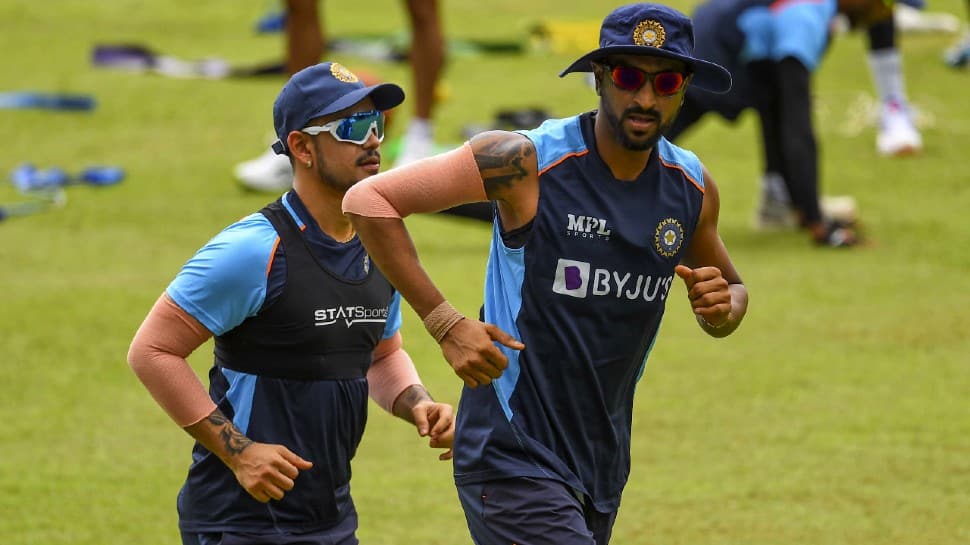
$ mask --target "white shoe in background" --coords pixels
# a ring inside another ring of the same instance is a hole
[[[877,152],[884,156],[903,156],[917,154],[922,150],[922,138],[913,120],[909,109],[906,105],[896,101],[889,101],[883,105],[880,117],[877,138]]]
[[[433,128],[429,119],[413,118],[401,140],[401,148],[394,162],[394,167],[402,166],[418,160],[426,158],[434,155]]]
[[[754,219],[754,228],[759,231],[778,231],[793,230],[799,228],[799,220],[798,215],[792,207],[791,201],[784,180],[780,174],[769,172],[762,177],[760,199]],[[821,195],[819,199],[819,206],[823,219],[828,222],[838,222],[844,225],[855,225],[858,220],[858,207],[855,198],[847,195],[839,196],[829,196]]]
[[[896,27],[900,32],[927,33],[936,33],[940,32],[951,33],[959,32],[961,24],[958,17],[949,13],[937,12],[929,12],[900,3],[896,3],[893,8],[894,20]]]
[[[820,196],[819,202],[820,208],[823,218],[829,221],[835,221],[845,225],[855,225],[858,221],[858,206],[854,197],[846,195],[840,196]]]
[[[276,193],[287,190],[292,186],[293,172],[288,156],[276,154],[272,149],[268,149],[265,153],[254,159],[240,163],[234,168],[234,175],[241,185],[255,191]]]

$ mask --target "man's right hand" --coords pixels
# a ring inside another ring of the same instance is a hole
[[[480,385],[487,385],[500,376],[508,364],[508,359],[495,344],[496,342],[515,350],[523,350],[526,346],[495,325],[466,318],[454,325],[443,338],[441,344],[443,354],[458,376],[472,389]]]
[[[256,500],[263,503],[273,500],[281,500],[286,492],[292,489],[299,472],[309,470],[314,464],[303,459],[282,445],[259,443],[252,443],[237,455],[233,457],[234,462],[230,468],[243,488]]]

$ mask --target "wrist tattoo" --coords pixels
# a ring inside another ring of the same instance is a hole
[[[208,417],[208,421],[215,426],[220,426],[219,435],[223,442],[224,446],[231,455],[238,455],[254,442],[247,437],[227,418],[218,410],[217,410]]]
[[[425,401],[434,401],[424,387],[419,384],[414,384],[405,389],[398,397],[393,404],[392,411],[396,416],[410,420],[411,412],[414,407],[419,403]]]

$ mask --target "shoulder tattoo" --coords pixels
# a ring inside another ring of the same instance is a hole
[[[502,137],[485,135],[476,144],[475,158],[483,179],[486,191],[491,194],[492,191],[511,186],[527,177],[528,172],[524,164],[525,160],[533,155],[534,151],[530,143],[524,139],[509,139]]]

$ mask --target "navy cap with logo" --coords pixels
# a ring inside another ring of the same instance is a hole
[[[685,62],[693,72],[692,84],[714,93],[725,93],[730,90],[732,82],[730,73],[722,66],[693,56],[694,38],[692,21],[685,14],[666,6],[649,3],[639,3],[619,7],[605,17],[600,29],[599,48],[581,57],[560,73],[560,77],[572,72],[592,72],[591,61],[603,60],[611,55],[627,54],[670,58]]]
[[[285,145],[289,132],[302,130],[311,120],[341,111],[354,105],[368,97],[372,98],[375,108],[382,111],[390,109],[402,103],[405,97],[403,89],[397,85],[390,83],[384,83],[367,86],[350,70],[336,62],[325,62],[304,69],[293,75],[283,87],[274,103],[273,112],[275,129],[278,139],[271,148],[278,154],[288,155],[289,151]]]

